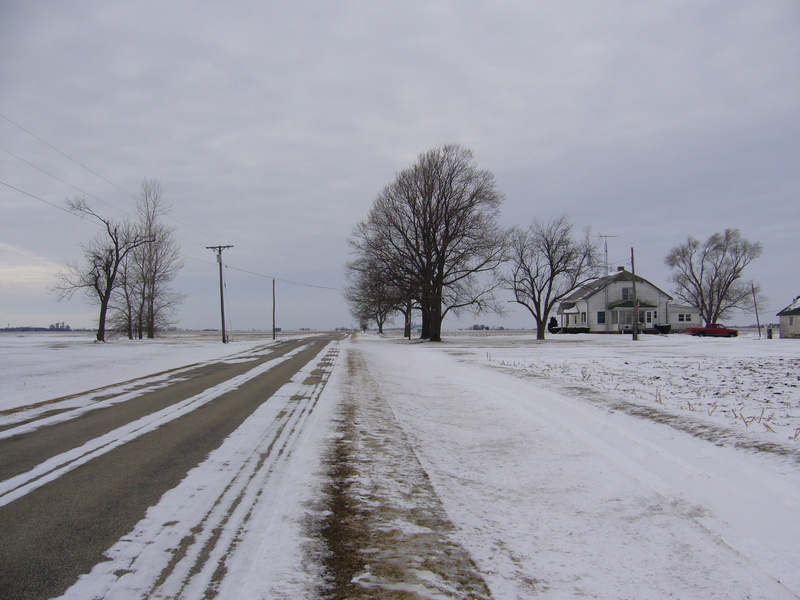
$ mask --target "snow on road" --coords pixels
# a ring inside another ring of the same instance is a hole
[[[646,336],[635,344],[624,336],[561,336],[539,343],[529,335],[457,334],[436,345],[363,333],[338,344],[338,356],[323,354],[307,368],[326,373],[312,389],[301,389],[309,373],[300,374],[280,396],[306,398],[315,408],[285,430],[298,432],[271,463],[258,463],[271,428],[291,403],[267,403],[175,489],[167,493],[136,528],[109,551],[109,560],[81,579],[65,598],[102,597],[113,589],[113,598],[197,597],[197,590],[215,591],[222,598],[316,598],[331,585],[322,526],[333,512],[324,504],[332,486],[331,455],[343,451],[352,468],[342,493],[360,504],[371,537],[352,582],[368,597],[459,598],[455,571],[471,572],[473,596],[499,599],[562,598],[800,599],[800,394],[797,387],[800,344],[790,340],[699,340],[683,336]],[[54,346],[0,337],[4,406],[16,406],[60,395],[57,378],[46,373],[80,371],[84,380],[114,383],[165,369],[163,360],[138,357],[136,370],[114,378],[97,367],[96,344]],[[190,357],[219,351],[202,341],[172,341],[174,356]],[[226,349],[230,354],[249,348],[243,340]],[[452,561],[436,565],[437,548]],[[119,350],[112,345],[101,347],[109,358]],[[429,516],[421,528],[420,512]]]
[[[324,406],[317,410],[320,395],[333,368],[338,350],[332,342],[251,416],[176,487],[165,494],[132,531],[106,552],[107,560],[82,577],[63,595],[62,599],[112,598],[116,600],[163,598],[255,598],[271,592],[273,581],[280,581],[284,591],[291,587],[302,598],[317,580],[307,583],[309,572],[303,569],[298,520],[284,521],[285,513],[296,509],[298,498],[313,490],[297,485],[312,477],[307,466],[318,464],[307,459],[319,455],[319,450],[309,452],[317,433],[326,429],[313,426],[318,420],[328,421]],[[297,578],[290,580],[283,578],[287,573],[296,573]],[[257,591],[251,593],[250,584],[254,580]],[[260,549],[265,546],[269,549],[266,555]]]
[[[302,346],[293,351],[264,363],[220,384],[205,390],[201,393],[163,409],[149,414],[90,440],[80,446],[46,460],[29,471],[0,482],[0,507],[55,479],[89,461],[148,433],[201,407],[288,360],[303,350]],[[9,426],[0,432],[0,439],[9,438],[27,433],[34,429],[77,417],[87,411],[103,408],[111,404],[122,402],[159,387],[161,378],[157,376],[144,384],[140,379],[136,391],[113,395],[105,400],[95,400],[96,394],[74,395],[69,402],[59,402],[58,407],[63,409],[65,404],[75,404],[75,408],[31,421],[27,420],[15,426]],[[11,414],[18,418],[21,414],[29,418],[31,411],[18,411]],[[108,389],[104,388],[103,393],[108,394]],[[54,407],[50,402],[45,407]]]
[[[92,334],[84,332],[68,333],[0,333],[0,365],[3,375],[0,379],[0,412],[9,411],[21,406],[33,406],[56,399],[66,399],[75,394],[83,395],[88,390],[114,386],[113,393],[119,394],[134,386],[134,380],[144,377],[151,379],[159,372],[165,380],[168,372],[204,362],[233,357],[273,342],[266,336],[253,336],[224,345],[215,334],[177,334],[152,340],[113,340],[107,343],[96,343]],[[9,420],[3,416],[0,424]]]

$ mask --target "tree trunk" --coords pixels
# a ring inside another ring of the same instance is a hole
[[[537,333],[537,340],[545,340],[546,324],[547,326],[546,320],[536,319]]]
[[[430,310],[429,321],[429,340],[433,342],[441,342],[441,327],[442,323],[441,302],[439,301],[438,303],[434,303]]]
[[[429,310],[425,306],[421,306],[421,332],[420,339],[430,339],[430,327]]]
[[[154,339],[156,326],[155,319],[155,300],[154,283],[148,283],[147,286],[148,291],[146,301],[147,310],[146,321],[147,339]]]
[[[102,299],[100,309],[98,321],[98,328],[96,338],[98,342],[105,342],[106,328],[106,320],[108,308],[109,299]]]
[[[404,329],[404,337],[410,340],[411,338],[411,324],[412,304],[410,298],[407,302],[406,311],[403,313],[405,322]]]

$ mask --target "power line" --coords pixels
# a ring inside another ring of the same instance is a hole
[[[21,189],[1,181],[0,180],[0,184],[5,186],[18,192],[40,201],[67,213],[80,218],[85,218],[65,208],[25,191]]]
[[[79,192],[103,204],[128,216],[130,216],[128,213],[109,203],[75,186],[38,166],[23,158],[4,148],[0,147],[0,149],[15,158],[35,169],[66,185]]]
[[[0,112],[2,118],[40,142],[120,191],[136,200],[136,196],[72,157]],[[245,273],[283,283],[305,287],[335,291],[340,291],[340,288],[312,284],[280,278],[239,268],[226,264],[225,267]],[[80,189],[4,148],[0,147],[3,151],[56,180],[109,207],[119,211],[128,216],[128,213]],[[68,213],[81,218],[85,218],[69,210],[4,182],[0,182],[0,184]],[[209,237],[203,232],[187,224],[182,222],[170,215],[166,215],[166,217],[187,228],[205,237]],[[221,254],[224,249],[233,246],[206,246],[206,248],[217,250],[219,262],[222,266]],[[184,255],[187,258],[210,264],[200,259]]]
[[[340,288],[311,284],[280,278],[251,271],[239,268],[226,264],[226,267],[238,271],[264,278],[271,279],[284,283],[306,287],[336,291],[340,291]]]
[[[48,142],[12,120],[0,112],[1,117],[48,147],[52,149],[74,163],[85,169],[102,180],[136,200],[136,196],[65,153]],[[92,195],[85,192],[28,161],[3,148],[1,149],[19,160],[74,189],[128,216],[131,216],[127,212],[112,205]],[[171,215],[164,215],[169,219],[193,231],[206,238],[210,237],[206,233],[202,232],[194,227],[180,221]]]
[[[74,163],[88,171],[102,180],[135,199],[134,195],[80,162],[33,133],[1,113],[0,116],[4,119],[21,130]]]
[[[232,270],[241,272],[259,277],[273,280],[288,284],[319,289],[335,291],[341,291],[340,288],[307,283],[290,280],[277,277],[248,270],[233,266],[227,263],[223,263],[225,267]],[[210,265],[215,263],[188,255],[182,254],[185,258]]]
[[[255,272],[230,265],[226,263],[224,267],[237,271],[256,276],[282,282],[283,283],[305,287],[335,291],[340,291],[340,288],[319,285],[295,281]],[[56,204],[4,182],[0,180],[0,184],[25,195],[49,205],[75,217],[87,220],[85,217]],[[182,257],[206,264],[214,264],[214,263],[185,254],[181,253]],[[217,247],[207,247],[212,249]]]

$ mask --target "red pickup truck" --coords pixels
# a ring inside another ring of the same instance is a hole
[[[724,325],[715,323],[705,327],[687,328],[685,333],[695,336],[732,337],[738,337],[738,330],[725,327]]]

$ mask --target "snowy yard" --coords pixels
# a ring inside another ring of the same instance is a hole
[[[731,340],[696,339],[683,335],[643,337],[635,343],[626,336],[558,336],[540,343],[527,334],[475,334],[450,335],[442,345],[413,344],[391,351],[385,347],[404,342],[360,342],[382,375],[381,389],[414,446],[451,518],[458,524],[462,542],[474,556],[496,598],[797,598],[800,594],[800,447],[797,436],[800,396],[797,386],[800,345],[787,340],[760,340],[745,336]]]
[[[475,356],[503,366],[523,376],[539,377],[556,382],[561,386],[571,383],[604,393],[594,401],[619,400],[722,426],[755,439],[782,444],[789,440],[797,442],[800,437],[800,345],[796,340],[760,339],[750,335],[732,339],[693,338],[685,335],[659,336],[643,336],[635,343],[627,336],[600,337],[584,335],[575,340],[558,336],[546,342],[546,349],[537,350],[537,341],[522,337],[516,342],[504,342],[502,337],[482,340],[489,348],[475,351]],[[799,444],[788,444],[788,448],[799,449]]]
[[[338,354],[314,415],[292,447],[291,463],[273,468],[274,492],[258,506],[237,550],[228,557],[220,593],[223,598],[316,598],[327,569],[319,528],[330,515],[319,498],[330,493],[331,453],[346,452],[349,485],[337,491],[363,506],[359,521],[372,537],[362,540],[352,582],[363,587],[365,598],[576,598],[787,599],[800,597],[800,342],[744,336],[736,339],[697,339],[682,335],[644,336],[636,343],[627,336],[558,336],[541,342],[526,333],[457,333],[436,344],[362,333],[338,344]],[[209,338],[186,336],[143,343],[116,342],[102,347],[82,337],[0,336],[2,421],[7,423],[23,417],[12,408],[75,394],[71,402],[91,402],[78,392],[118,383],[122,392],[130,379],[198,362],[244,353],[265,340],[243,339],[225,346]],[[159,531],[147,524],[191,519],[193,497],[247,455],[247,445],[263,429],[255,418],[158,504],[132,535],[143,551],[135,581],[156,580],[162,560],[172,557],[169,538],[153,543]],[[143,598],[138,588],[119,585],[114,574],[130,566],[109,561],[83,579],[66,597],[83,598],[81,590],[108,590],[116,600]],[[477,575],[458,579],[472,564]]]

